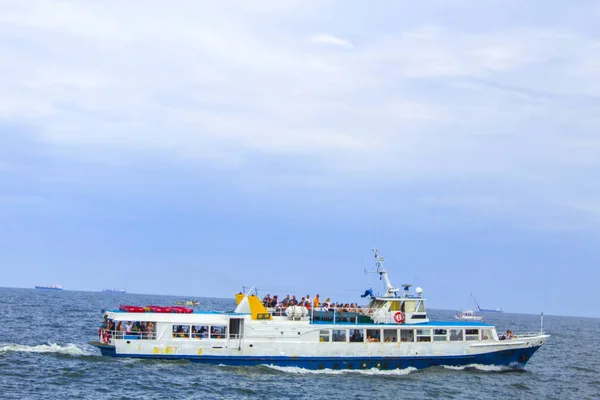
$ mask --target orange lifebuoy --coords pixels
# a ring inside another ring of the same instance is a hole
[[[394,315],[394,319],[396,323],[403,323],[405,320],[405,316],[403,312],[396,312]]]

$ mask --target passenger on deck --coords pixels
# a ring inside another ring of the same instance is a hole
[[[196,326],[192,326],[191,335],[192,338],[200,338],[199,334],[197,332]]]
[[[304,303],[304,307],[305,307],[310,310],[311,306],[311,305],[310,301],[305,301]]]
[[[200,337],[205,338],[209,337],[208,336],[208,331],[206,327],[207,326],[201,326],[200,331]]]
[[[283,306],[281,307],[287,308],[289,306],[290,300],[290,295],[288,294],[283,300],[281,305]]]
[[[316,295],[313,301],[313,305],[315,309],[319,309],[320,307],[320,303],[319,294],[316,294]]]
[[[141,322],[139,329],[142,338],[146,338],[147,327],[145,322]]]
[[[125,331],[128,335],[131,331],[133,326],[133,323],[130,321],[128,321],[125,327]]]
[[[269,307],[270,301],[271,303],[271,298],[270,294],[268,294],[263,298],[262,302],[265,307]]]
[[[274,295],[269,304],[269,307],[275,308],[277,307],[279,303],[278,299],[278,295]]]
[[[294,306],[298,305],[298,299],[297,301],[295,294],[294,296],[293,294],[292,299],[290,299],[289,304],[290,306]]]
[[[146,335],[147,339],[154,339],[155,337],[155,333],[154,326],[153,322],[149,322],[146,329]]]
[[[183,338],[187,337],[187,334],[184,329],[183,325],[179,325],[177,329],[177,337]]]
[[[512,339],[514,336],[511,330],[507,330],[506,335],[505,334],[506,339]]]

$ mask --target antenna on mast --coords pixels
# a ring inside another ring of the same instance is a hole
[[[385,297],[397,297],[398,288],[394,288],[391,284],[387,275],[387,270],[385,270],[383,266],[383,262],[385,261],[384,257],[379,255],[377,248],[373,247],[374,255],[376,259],[377,272],[380,276],[380,280],[384,281],[386,289]]]

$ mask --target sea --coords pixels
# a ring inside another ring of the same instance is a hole
[[[143,305],[171,305],[182,297],[151,295],[72,291],[50,291],[31,289],[0,288],[0,399],[178,399],[439,399],[600,399],[600,319],[544,315],[544,331],[552,335],[545,345],[535,353],[523,371],[489,366],[472,366],[461,368],[435,367],[423,370],[311,371],[299,368],[282,368],[269,365],[246,367],[215,366],[185,361],[118,359],[103,356],[87,342],[96,339],[102,310],[118,308],[120,304]],[[499,331],[540,331],[540,315],[492,313],[486,315],[486,321],[495,324]],[[233,299],[195,298],[201,302],[200,309],[225,311],[232,310],[235,304]],[[430,319],[452,319],[455,312],[446,310],[429,310]]]

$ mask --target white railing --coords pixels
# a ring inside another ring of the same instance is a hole
[[[114,340],[118,339],[129,340],[156,340],[156,332],[130,332],[110,330],[102,328],[98,332],[99,341],[104,342],[102,343],[112,344]]]

